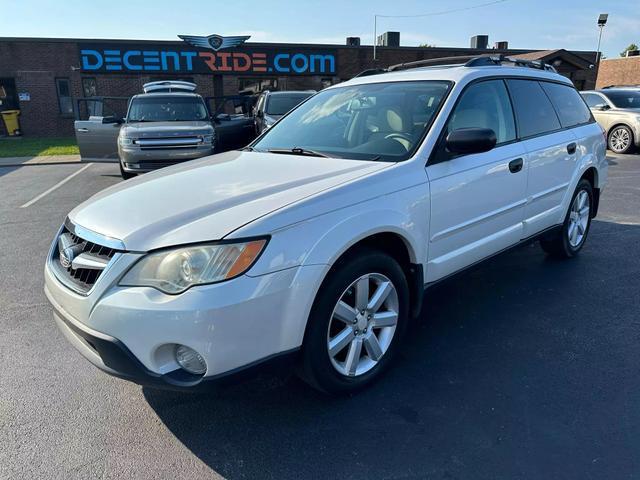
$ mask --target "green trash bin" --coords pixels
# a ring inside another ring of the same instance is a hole
[[[5,126],[9,136],[17,136],[21,135],[19,123],[19,119],[18,118],[20,114],[20,110],[7,110],[0,112],[2,116]]]

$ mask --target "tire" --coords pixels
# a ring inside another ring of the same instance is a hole
[[[135,174],[127,172],[124,170],[121,162],[119,162],[120,173],[122,178],[125,180],[127,180],[136,176]]]
[[[320,288],[313,305],[303,343],[301,365],[298,373],[308,383],[315,388],[329,394],[341,394],[354,392],[373,382],[386,369],[396,353],[408,323],[409,313],[409,291],[406,276],[401,266],[389,255],[375,250],[361,249],[330,272]],[[373,300],[377,293],[387,293],[377,310]],[[357,301],[362,307],[366,302],[371,309],[360,315],[355,308]],[[339,300],[343,302],[340,312],[336,310]],[[335,352],[330,353],[330,345],[334,345]],[[368,289],[367,301],[363,302],[364,296]],[[358,358],[357,362],[349,360]],[[354,320],[340,320],[347,318]]]
[[[571,258],[578,254],[586,241],[590,227],[593,209],[593,188],[590,182],[583,178],[578,184],[571,200],[570,205],[563,224],[560,230],[550,237],[541,239],[540,244],[544,251],[552,256],[560,258]],[[585,205],[581,202],[587,202]]]
[[[615,126],[609,133],[608,138],[608,148],[612,151],[619,154],[626,154],[632,151],[634,143],[633,133],[630,128],[624,125]]]

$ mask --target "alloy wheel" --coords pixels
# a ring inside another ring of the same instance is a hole
[[[589,219],[590,211],[590,202],[589,195],[586,190],[581,190],[574,199],[571,208],[569,216],[569,221],[567,233],[569,244],[574,248],[578,247],[585,237]]]
[[[623,128],[618,128],[613,131],[611,135],[610,144],[612,150],[616,152],[624,152],[629,146],[631,140],[630,135],[628,130]]]
[[[340,374],[350,377],[360,376],[374,368],[388,350],[394,336],[398,320],[399,303],[397,290],[389,278],[379,273],[370,273],[362,276],[351,283],[341,296],[334,308],[327,332],[327,349],[332,365]]]

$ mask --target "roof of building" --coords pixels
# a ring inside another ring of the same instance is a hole
[[[589,68],[591,64],[590,61],[582,57],[564,49],[556,49],[552,50],[545,50],[514,55],[512,57],[528,60],[537,60],[552,64],[554,60],[558,59],[574,65],[581,68]]]

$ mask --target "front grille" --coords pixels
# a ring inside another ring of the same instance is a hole
[[[143,150],[167,149],[184,148],[195,148],[203,144],[202,138],[195,136],[186,136],[184,137],[164,137],[142,138],[133,141],[138,146]]]
[[[62,230],[52,250],[51,264],[58,279],[71,288],[81,293],[86,293],[90,291],[110,261],[119,250],[88,241],[80,237],[65,226]],[[64,255],[61,254],[64,249]]]

